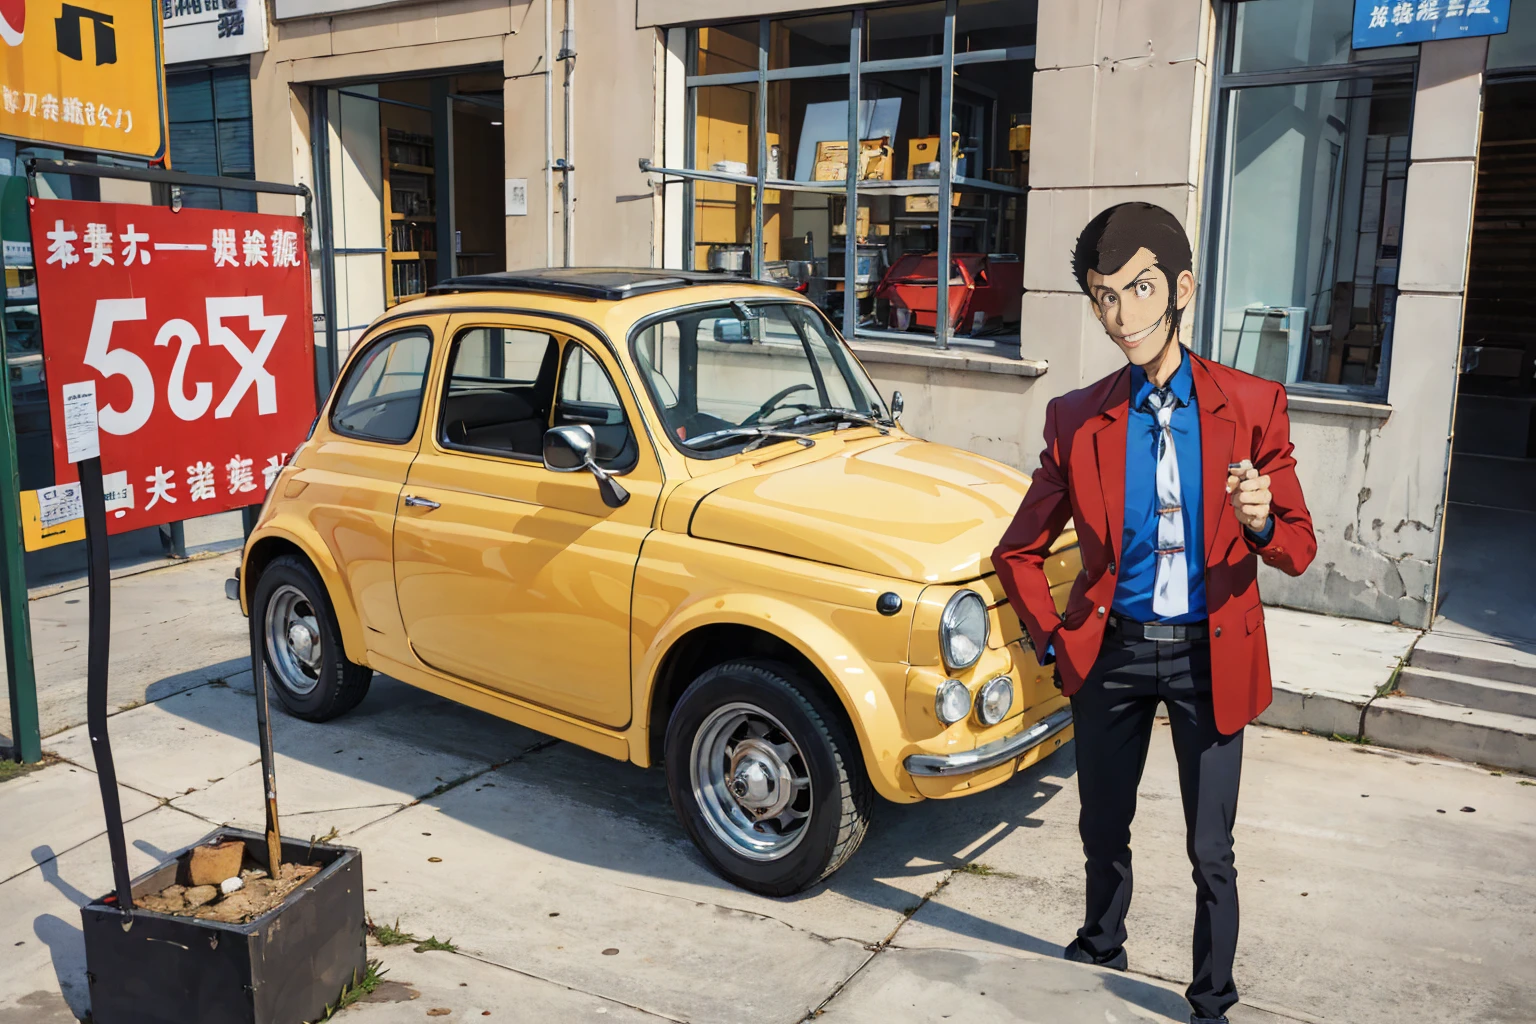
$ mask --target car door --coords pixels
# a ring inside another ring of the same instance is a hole
[[[393,657],[404,654],[404,638],[395,598],[392,571],[392,535],[400,491],[424,434],[422,408],[431,366],[435,330],[442,330],[443,317],[396,325],[366,341],[346,367],[325,420],[318,424],[298,461],[284,497],[301,497],[312,525],[327,547],[354,601],[371,644]]]
[[[463,313],[450,323],[451,339],[442,386],[434,390],[434,428],[412,465],[403,493],[394,538],[394,580],[405,629],[417,658],[439,671],[572,716],[616,728],[630,718],[630,599],[634,566],[651,523],[661,482],[660,467],[639,420],[635,400],[612,353],[592,336],[561,321]],[[617,510],[604,505],[595,478],[588,472],[557,473],[542,466],[542,438],[548,426],[574,422],[589,424],[597,438],[596,461],[622,481],[631,498]]]

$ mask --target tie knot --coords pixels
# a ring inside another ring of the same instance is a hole
[[[1146,401],[1149,408],[1155,412],[1173,408],[1176,404],[1177,400],[1171,389],[1166,387],[1155,388],[1149,395]]]

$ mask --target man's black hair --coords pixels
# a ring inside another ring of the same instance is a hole
[[[1145,248],[1154,254],[1157,266],[1164,274],[1169,295],[1167,315],[1171,325],[1170,334],[1178,330],[1182,313],[1177,304],[1177,279],[1181,273],[1192,270],[1192,253],[1188,238],[1182,226],[1174,215],[1162,207],[1142,202],[1129,202],[1110,207],[1091,219],[1077,239],[1072,256],[1073,273],[1082,291],[1092,299],[1087,277],[1089,270],[1108,276],[1121,270],[1140,249]]]

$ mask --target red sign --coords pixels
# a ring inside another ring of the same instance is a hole
[[[57,483],[78,479],[67,457],[63,392],[72,385],[94,382],[110,534],[258,504],[316,416],[309,271],[301,217],[104,203],[32,199],[31,221]]]

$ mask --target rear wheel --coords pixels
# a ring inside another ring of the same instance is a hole
[[[665,750],[669,792],[683,826],[711,864],[730,882],[763,895],[786,896],[800,891],[836,871],[856,850],[867,830],[873,796],[857,748],[830,707],[786,665],[766,662],[732,662],[710,669],[691,684],[674,709],[667,732]]]
[[[346,659],[336,618],[323,583],[311,565],[294,555],[283,555],[268,564],[256,582],[252,613],[259,616],[264,659],[272,689],[290,714],[311,721],[325,721],[350,711],[367,695],[373,671]]]

